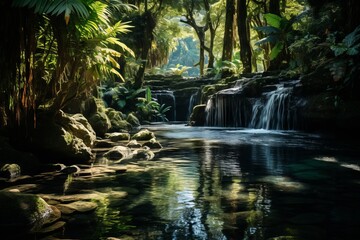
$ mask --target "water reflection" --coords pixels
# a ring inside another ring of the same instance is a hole
[[[135,163],[144,165],[147,171],[122,174],[114,179],[101,181],[90,186],[96,189],[106,188],[115,191],[120,187],[126,186],[129,196],[125,199],[108,199],[99,217],[105,223],[99,225],[100,239],[112,236],[119,237],[128,236],[139,239],[270,239],[274,237],[285,236],[301,239],[357,239],[353,236],[360,237],[360,190],[360,173],[358,167],[359,152],[357,146],[338,145],[317,135],[309,135],[302,133],[242,129],[192,128],[181,126],[156,126],[152,128],[165,149],[156,154],[156,161]],[[121,221],[134,228],[120,229]],[[73,181],[70,187],[84,188],[86,183],[77,186]]]

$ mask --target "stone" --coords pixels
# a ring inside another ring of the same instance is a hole
[[[76,174],[80,173],[81,169],[76,165],[70,165],[72,166],[68,166],[61,170],[62,173],[69,174]]]
[[[126,119],[126,121],[132,125],[134,127],[138,127],[140,126],[140,122],[139,119],[134,115],[136,114],[130,113],[129,113]]]
[[[120,160],[131,157],[132,156],[132,152],[130,148],[123,146],[116,146],[104,154],[104,158],[105,157],[110,160]]]
[[[62,228],[66,225],[66,222],[62,221],[59,221],[51,225],[41,229],[38,231],[36,232],[39,233],[44,234],[53,232],[58,230]]]
[[[151,160],[153,159],[155,155],[151,150],[145,149],[139,149],[134,152],[134,158],[140,160]]]
[[[146,146],[150,148],[151,149],[161,149],[162,147],[162,145],[154,138],[151,139],[143,144],[143,146]]]
[[[204,104],[200,104],[202,105],[197,105],[194,107],[192,112],[190,116],[190,121],[189,125],[194,126],[204,126],[205,124],[205,115],[206,117],[205,111],[206,105]]]
[[[11,179],[18,177],[21,175],[21,169],[19,165],[17,164],[4,164],[0,169],[0,177],[2,177],[6,178]]]
[[[40,197],[36,195],[30,194],[8,192],[4,191],[0,191],[0,229],[2,236],[6,236],[17,232],[29,233],[38,231],[48,219],[50,219],[52,215],[54,210]]]
[[[143,146],[141,144],[136,141],[138,140],[131,140],[126,146],[130,148],[140,148]]]
[[[111,127],[111,122],[107,115],[103,112],[96,112],[88,118],[89,122],[94,130],[96,132],[97,136],[103,137],[105,134]]]
[[[128,133],[114,132],[112,133],[107,133],[105,134],[105,138],[107,138],[114,142],[121,141],[129,141],[130,139],[130,134]]]
[[[78,201],[74,202],[66,204],[60,204],[56,205],[57,209],[58,207],[60,211],[65,214],[71,214],[74,212],[82,212],[80,213],[88,212],[92,211],[96,209],[98,205],[97,204],[93,202],[83,201]]]
[[[137,133],[132,136],[133,141],[134,140],[143,141],[147,141],[153,138],[155,138],[155,136],[153,132],[152,132],[147,129],[143,129],[141,130]]]

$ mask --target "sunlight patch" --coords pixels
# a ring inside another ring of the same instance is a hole
[[[270,176],[262,178],[263,181],[273,184],[277,187],[285,191],[296,191],[303,190],[306,188],[305,185],[299,182],[292,181],[290,178],[281,176]]]
[[[348,168],[356,171],[360,171],[360,166],[355,164],[341,164],[342,167]]]
[[[317,157],[313,159],[326,162],[337,162],[337,159],[334,157],[329,157],[325,156],[323,157]]]

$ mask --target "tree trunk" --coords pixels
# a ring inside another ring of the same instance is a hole
[[[277,15],[280,16],[280,0],[270,0],[269,5],[269,12]]]
[[[234,0],[226,0],[226,11],[225,28],[224,33],[223,44],[222,61],[231,61],[232,59],[233,45],[233,26],[235,10],[235,4]]]
[[[346,24],[346,32],[349,33],[353,31],[356,27],[360,25],[360,19],[358,15],[359,15],[360,11],[360,1],[358,0],[347,0],[346,3],[347,3],[343,10],[343,11],[347,17]]]
[[[214,66],[215,58],[213,52],[215,36],[215,32],[216,32],[211,18],[210,7],[210,5],[209,0],[204,0],[204,5],[206,12],[207,16],[207,24],[209,28],[210,32],[210,44],[208,50],[209,58],[208,65],[208,69],[212,69]]]
[[[151,44],[153,39],[153,30],[155,29],[156,25],[156,20],[154,15],[149,11],[146,11],[142,16],[143,25],[145,26],[143,29],[143,35],[142,39],[139,39],[141,44],[141,50],[140,57],[141,63],[139,68],[135,77],[134,86],[135,89],[138,89],[142,87],[144,78],[145,71],[147,64],[149,52],[151,48]]]
[[[251,50],[248,32],[247,23],[247,11],[246,0],[238,0],[237,5],[237,10],[238,18],[237,16],[238,26],[238,34],[240,42],[240,58],[243,65],[243,72],[246,73],[250,73],[252,68],[251,65]]]

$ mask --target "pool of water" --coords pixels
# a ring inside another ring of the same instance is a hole
[[[92,228],[83,229],[80,224],[75,227],[66,229],[64,236],[69,238],[92,239],[105,239],[110,236],[125,239],[267,239],[283,236],[289,236],[285,239],[360,239],[360,153],[359,142],[293,131],[276,131],[245,129],[206,128],[188,127],[181,125],[151,125],[146,127],[155,132],[164,149],[157,153],[153,160],[133,163],[142,167],[143,171],[125,173],[114,177],[90,181],[73,181],[68,188],[69,192],[91,189],[101,192],[124,190],[129,194],[126,198],[108,198],[94,214],[96,218],[92,224]]]

